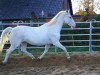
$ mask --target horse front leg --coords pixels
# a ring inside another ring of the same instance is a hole
[[[50,45],[45,45],[45,49],[43,53],[40,57],[37,58],[42,59],[46,53],[47,53],[49,48],[50,48]]]
[[[60,48],[64,51],[66,55],[68,60],[70,61],[70,57],[69,53],[68,53],[66,48],[58,41],[57,41],[52,44]]]

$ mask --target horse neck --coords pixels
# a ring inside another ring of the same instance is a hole
[[[54,24],[54,27],[59,31],[61,31],[64,21],[63,17],[61,16],[59,16]]]

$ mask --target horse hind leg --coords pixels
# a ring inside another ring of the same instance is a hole
[[[28,43],[23,42],[21,45],[21,51],[25,54],[33,59],[35,59],[35,57],[30,53],[26,50],[27,44]]]
[[[5,58],[2,62],[2,64],[6,64],[11,53],[12,53],[19,45],[20,47],[21,41],[16,41],[10,40],[10,43],[11,45],[9,49],[7,49]]]
[[[6,64],[11,53],[12,52],[14,51],[16,47],[10,46],[10,48],[6,51],[6,55],[4,61],[3,59],[2,64]]]

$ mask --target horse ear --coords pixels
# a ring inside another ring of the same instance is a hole
[[[67,12],[68,14],[68,10],[64,10]]]
[[[70,9],[69,9],[65,11],[68,13],[70,13]]]
[[[70,9],[69,8],[68,13],[70,13]]]

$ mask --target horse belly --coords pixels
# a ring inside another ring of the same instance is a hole
[[[51,44],[51,42],[49,38],[48,34],[43,32],[44,33],[40,32],[42,33],[38,32],[34,32],[33,34],[26,36],[27,38],[26,40],[25,38],[26,42],[30,43],[28,44],[37,45],[42,45]]]
[[[32,41],[31,39],[28,39],[28,41],[26,41],[30,44],[35,45],[42,45],[51,44],[51,42],[49,38],[44,38],[40,37],[40,38],[33,37]]]

